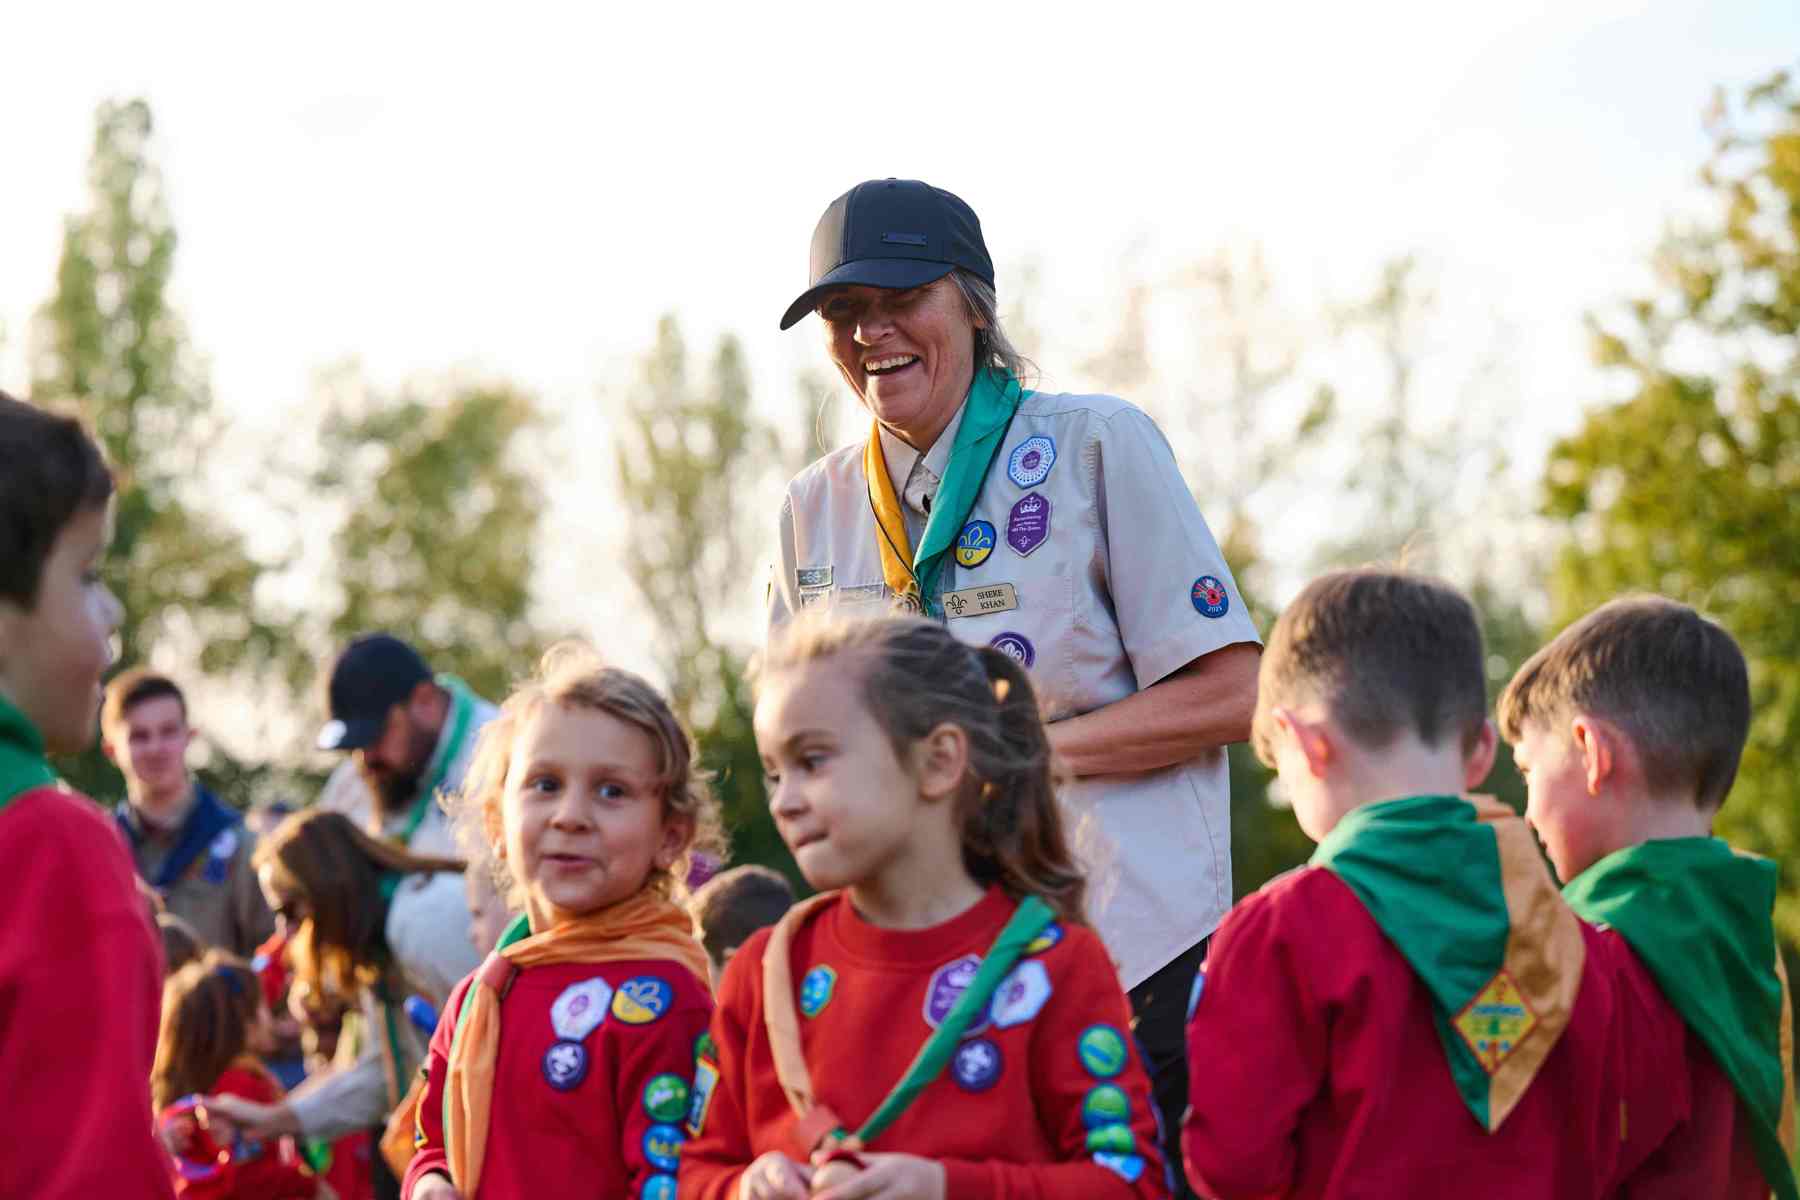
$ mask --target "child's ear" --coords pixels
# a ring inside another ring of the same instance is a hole
[[[669,870],[695,837],[696,827],[693,815],[672,812],[664,819],[663,836],[653,860],[657,870]]]
[[[1464,791],[1470,791],[1478,787],[1487,777],[1491,770],[1497,751],[1497,734],[1492,721],[1484,719],[1473,744],[1464,755]]]
[[[949,721],[936,726],[914,745],[912,754],[914,775],[921,793],[929,801],[952,795],[961,787],[969,769],[970,757],[967,732],[961,727]]]
[[[1327,770],[1336,762],[1337,750],[1332,737],[1324,722],[1313,722],[1302,719],[1292,708],[1276,707],[1270,713],[1271,719],[1282,735],[1291,738],[1306,760],[1309,773],[1316,778],[1323,778]]]
[[[1616,748],[1613,731],[1602,723],[1584,714],[1578,714],[1572,719],[1571,732],[1576,747],[1582,756],[1588,793],[1598,796],[1600,788],[1614,773]]]

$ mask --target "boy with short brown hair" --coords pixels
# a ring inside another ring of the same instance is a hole
[[[92,743],[110,637],[120,619],[119,605],[97,575],[107,541],[112,480],[97,449],[76,422],[51,415],[0,392],[0,905],[9,931],[0,946],[0,1069],[0,1128],[7,1130],[6,1176],[35,1195],[171,1196],[165,1155],[151,1133],[148,1080],[157,1038],[162,959],[127,853],[107,818],[87,799],[60,786],[46,755],[77,753]]]
[[[1205,972],[1197,982],[1187,1038],[1192,1088],[1182,1139],[1191,1179],[1209,1197],[1456,1195],[1467,1200],[1613,1195],[1687,1110],[1683,1087],[1650,1087],[1649,1066],[1680,1050],[1680,1034],[1648,980],[1563,905],[1523,822],[1501,803],[1466,794],[1488,774],[1496,742],[1486,715],[1483,647],[1474,608],[1451,586],[1396,571],[1367,569],[1330,573],[1307,586],[1277,621],[1262,659],[1253,737],[1259,757],[1277,770],[1303,830],[1320,844],[1311,861],[1239,904],[1215,935]]]
[[[1529,787],[1527,819],[1538,832],[1576,912],[1634,951],[1688,1027],[1685,1061],[1693,1102],[1687,1122],[1640,1176],[1642,1197],[1795,1198],[1791,1007],[1771,919],[1778,871],[1768,860],[1736,853],[1710,830],[1735,777],[1750,718],[1748,674],[1742,653],[1726,631],[1688,607],[1654,595],[1616,599],[1573,624],[1522,666],[1499,699],[1499,720]]]
[[[764,865],[746,864],[719,873],[695,891],[687,904],[698,935],[707,953],[710,974],[715,990],[732,955],[755,931],[775,924],[795,902],[792,887],[786,878]]]

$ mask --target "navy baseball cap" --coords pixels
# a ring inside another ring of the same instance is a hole
[[[364,748],[376,741],[384,731],[390,709],[406,700],[419,682],[433,678],[423,658],[409,644],[389,634],[360,634],[343,650],[333,666],[329,686],[330,720],[321,728],[316,742],[320,749],[346,751]]]
[[[832,202],[814,229],[810,253],[810,286],[787,309],[779,327],[787,330],[815,308],[824,293],[838,286],[859,285],[898,289],[922,286],[961,267],[993,287],[994,271],[975,212],[956,195],[916,180],[887,179],[862,182]]]

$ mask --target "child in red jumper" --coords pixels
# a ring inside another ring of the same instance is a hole
[[[261,1103],[275,1103],[284,1091],[257,1057],[274,1049],[274,1033],[260,978],[251,966],[219,951],[212,951],[173,974],[165,985],[161,1028],[152,1078],[152,1099],[176,1160],[173,1177],[177,1194],[195,1200],[332,1200],[334,1193],[302,1166],[291,1137],[259,1139],[245,1135],[225,1120],[202,1110],[190,1114],[184,1100],[201,1093],[235,1095]]]
[[[1195,992],[1189,1027],[1190,1107],[1182,1132],[1189,1175],[1200,1194],[1221,1199],[1451,1196],[1466,1200],[1578,1200],[1619,1195],[1682,1118],[1690,1101],[1684,1078],[1668,1066],[1681,1058],[1681,1036],[1647,975],[1564,905],[1523,822],[1506,805],[1466,793],[1486,776],[1496,744],[1486,713],[1484,656],[1474,608],[1448,585],[1388,570],[1338,571],[1309,583],[1277,621],[1261,663],[1254,737],[1258,756],[1277,769],[1302,829],[1320,845],[1311,862],[1242,901],[1219,928]]]
[[[475,861],[497,860],[508,872],[511,895],[524,909],[480,968],[454,989],[429,1049],[426,1092],[417,1108],[416,1152],[403,1183],[409,1200],[521,1200],[543,1196],[674,1200],[695,1044],[712,1014],[705,959],[685,911],[672,901],[691,849],[721,843],[715,804],[695,769],[690,740],[662,697],[638,676],[599,665],[590,652],[566,647],[547,655],[537,681],[516,692],[481,736],[462,795],[451,802],[465,836],[488,839]]]
[[[0,1123],[7,1140],[0,1158],[0,1199],[49,1196],[169,1197],[166,1155],[152,1132],[147,1081],[155,1043],[162,956],[128,854],[116,829],[92,802],[60,785],[45,755],[79,753],[93,742],[110,636],[119,624],[121,609],[97,574],[107,542],[112,481],[97,448],[79,426],[0,393],[0,907],[7,925],[0,947]]]
[[[1027,675],[1005,652],[966,645],[931,621],[899,618],[870,622],[797,621],[770,650],[754,719],[776,821],[808,881],[824,893],[748,939],[725,970],[715,1022],[698,1064],[680,1187],[683,1200],[843,1200],[848,1196],[1154,1200],[1168,1195],[1148,1081],[1129,1032],[1130,1009],[1106,950],[1083,919],[1084,882],[1061,825],[1047,738]]]

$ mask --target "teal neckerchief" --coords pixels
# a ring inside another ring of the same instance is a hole
[[[935,599],[937,582],[945,555],[953,548],[965,525],[1018,407],[1028,394],[1016,378],[988,369],[977,369],[963,408],[962,417],[924,532],[914,556],[913,570],[920,587],[920,605],[926,614],[942,619],[942,611]]]
[[[1784,993],[1775,962],[1777,951],[1772,915],[1779,874],[1774,862],[1738,853],[1716,837],[1648,841],[1613,853],[1589,867],[1563,888],[1566,900],[1582,918],[1616,928],[1656,980],[1662,992],[1725,1072],[1751,1118],[1755,1151],[1767,1184],[1783,1200],[1800,1197],[1791,1163],[1780,1141],[1779,1126],[1787,1080],[1779,1039]]]
[[[45,745],[41,735],[25,714],[0,695],[0,810],[18,795],[35,788],[56,785],[57,777],[48,764]]]
[[[460,756],[470,731],[477,698],[472,690],[457,677],[440,673],[434,680],[451,697],[451,710],[447,722],[447,734],[441,738],[427,767],[426,780],[415,799],[406,824],[399,837],[401,845],[408,846],[434,804],[451,768]]]

